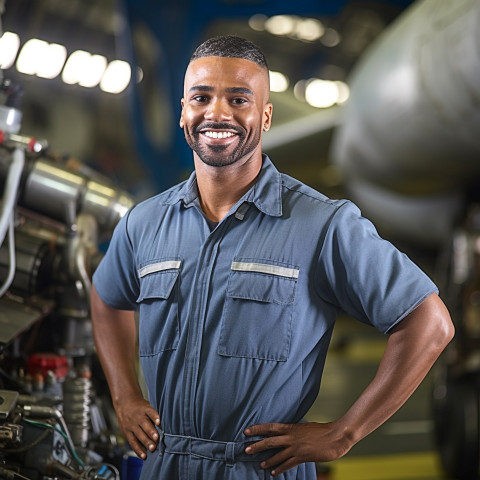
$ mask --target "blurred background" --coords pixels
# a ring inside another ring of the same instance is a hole
[[[99,404],[92,403],[93,376],[100,376],[92,347],[88,308],[90,279],[116,223],[131,205],[186,178],[193,169],[192,155],[178,125],[185,67],[194,48],[209,36],[237,33],[261,46],[269,62],[274,115],[272,128],[264,137],[264,149],[279,169],[332,197],[353,199],[383,235],[405,251],[435,279],[458,327],[456,338],[429,379],[390,427],[375,434],[345,460],[332,467],[319,466],[319,478],[396,479],[475,478],[479,477],[480,421],[478,387],[480,320],[480,210],[478,206],[480,162],[480,2],[476,0],[297,0],[206,0],[202,2],[161,0],[0,0],[0,191],[3,195],[0,223],[0,316],[2,356],[3,419],[13,426],[12,413],[48,397],[44,390],[48,375],[63,404],[72,390],[79,389],[85,424],[68,417],[64,429],[76,435],[59,435],[64,454],[52,454],[52,443],[48,438],[41,443],[49,461],[36,461],[38,451],[25,448],[33,440],[35,428],[30,423],[23,436],[12,426],[0,430],[10,440],[0,442],[1,467],[32,479],[73,474],[109,478],[125,465],[121,442],[114,441],[115,425],[107,397]],[[385,340],[343,318],[336,330],[319,400],[312,411],[312,420],[326,421],[349,403],[373,373]],[[56,403],[36,416],[56,418]],[[86,451],[108,460],[85,460]],[[80,456],[74,468],[69,466],[73,451]]]

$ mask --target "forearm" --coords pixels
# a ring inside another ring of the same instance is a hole
[[[280,474],[305,461],[322,462],[335,460],[346,454],[355,444],[382,424],[400,408],[418,386],[453,336],[454,330],[448,311],[438,296],[434,294],[429,297],[393,329],[375,377],[343,417],[328,423],[307,423],[289,424],[273,423],[249,426],[244,432],[247,436],[265,436],[265,438],[246,447],[246,453],[252,454],[279,447],[280,451],[261,463],[262,468],[274,468],[272,475]]]
[[[350,447],[366,436],[382,424],[396,412],[408,399],[425,377],[439,356],[453,336],[453,327],[447,310],[437,295],[432,295],[398,325],[390,335],[386,348],[375,377],[344,416],[338,420],[338,427],[343,430]]]
[[[108,383],[114,405],[127,396],[142,396],[139,385],[135,366],[136,354],[136,330],[133,312],[114,309],[105,304],[98,295],[94,287],[92,287],[91,300],[91,310],[94,339],[98,356]]]
[[[160,424],[160,417],[158,413],[142,395],[135,366],[136,354],[136,329],[133,312],[129,311],[113,309],[103,302],[93,286],[91,296],[91,309],[94,338],[98,355],[108,382],[112,399],[120,426],[130,446],[142,459],[146,458],[147,450],[154,451],[158,441],[158,434],[156,429]]]

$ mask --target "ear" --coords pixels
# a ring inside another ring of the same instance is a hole
[[[273,111],[273,107],[272,103],[269,102],[265,104],[263,115],[263,131],[267,131],[270,129],[272,120]]]
[[[184,128],[184,122],[183,118],[184,108],[184,100],[182,97],[181,102],[181,106],[182,108],[180,116],[179,124],[182,129]]]

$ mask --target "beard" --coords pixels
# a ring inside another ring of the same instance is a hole
[[[243,157],[254,151],[260,142],[261,136],[260,130],[250,141],[247,141],[247,136],[245,131],[239,127],[224,123],[210,123],[201,125],[193,129],[192,135],[188,135],[185,130],[185,137],[187,142],[191,149],[195,152],[202,162],[209,166],[218,167],[225,167],[233,164]],[[219,145],[205,144],[201,139],[201,135],[200,131],[205,128],[216,129],[225,129],[237,131],[237,146],[227,154],[226,150],[232,149],[230,145]]]

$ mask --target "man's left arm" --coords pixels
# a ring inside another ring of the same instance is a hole
[[[437,294],[432,294],[392,329],[376,374],[371,382],[345,414],[337,420],[327,423],[315,423],[283,424],[275,423],[256,425],[247,428],[244,433],[248,436],[266,436],[266,438],[247,447],[246,452],[250,454],[273,448],[282,450],[262,463],[263,468],[272,469],[272,475],[280,474],[303,462],[328,462],[342,457],[359,441],[376,429],[395,413],[408,399],[425,377],[441,353],[453,337],[454,328],[446,307]]]

